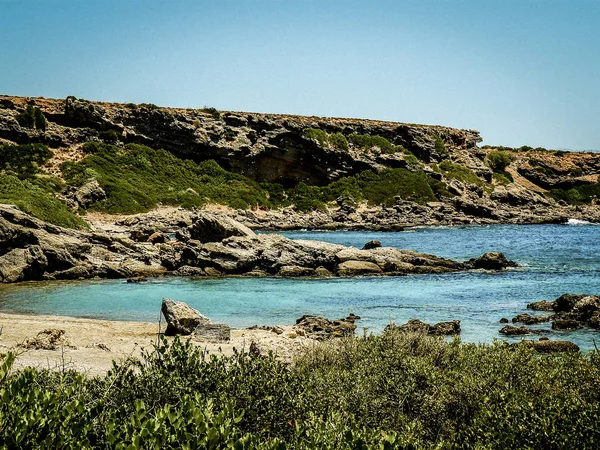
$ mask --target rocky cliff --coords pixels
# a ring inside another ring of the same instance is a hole
[[[490,162],[490,154],[498,150],[478,147],[481,137],[477,131],[434,126],[355,119],[344,119],[220,111],[209,108],[197,109],[163,108],[148,104],[139,105],[95,102],[69,97],[65,100],[0,96],[0,144],[44,143],[55,152],[45,170],[60,177],[59,164],[65,161],[77,161],[85,156],[81,146],[88,141],[111,142],[120,146],[129,143],[140,143],[155,149],[162,148],[180,157],[196,161],[215,160],[225,169],[259,182],[278,183],[287,188],[303,182],[309,185],[324,186],[336,180],[370,170],[375,172],[388,168],[403,168],[424,173],[439,189],[438,202],[407,204],[400,198],[396,204],[365,212],[341,202],[315,222],[316,226],[343,224],[359,227],[379,226],[390,229],[407,224],[478,223],[509,222],[518,223],[561,222],[569,216],[598,222],[600,214],[595,206],[600,172],[600,154],[559,152],[525,148],[510,152],[510,159],[499,169]],[[28,128],[18,121],[29,104],[39,108],[47,120],[45,129]],[[351,136],[371,136],[388,143],[391,150],[381,145],[361,145]],[[262,222],[274,222],[272,228],[285,228],[285,223],[277,223],[278,217],[285,221],[294,220],[289,214],[275,213]],[[253,226],[260,226],[261,219],[249,214],[244,221]],[[557,199],[591,206],[575,207]],[[317,130],[321,135],[308,134],[307,130]],[[301,216],[300,222],[305,223],[311,217]]]

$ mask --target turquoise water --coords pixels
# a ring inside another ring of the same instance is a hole
[[[216,280],[162,279],[143,284],[127,284],[124,280],[69,282],[27,283],[0,288],[0,310],[4,312],[51,314],[119,320],[157,321],[162,297],[169,297],[185,301],[217,322],[223,322],[235,327],[244,327],[255,324],[287,324],[306,313],[338,318],[352,312],[361,316],[359,326],[378,333],[390,321],[402,323],[412,318],[419,318],[430,323],[460,318],[463,330],[462,340],[474,342],[489,342],[500,337],[498,319],[524,312],[528,302],[544,299],[553,299],[566,292],[596,294],[600,292],[600,226],[583,224],[579,225],[546,225],[524,226],[500,225],[477,227],[419,228],[405,232],[290,232],[285,235],[293,238],[321,240],[359,247],[371,239],[378,239],[386,246],[415,250],[461,260],[478,256],[487,251],[500,251],[524,266],[502,273],[466,273],[379,278],[334,279],[328,280],[269,279],[220,279]],[[600,337],[596,331],[580,330],[568,333],[555,333],[552,337],[572,340],[587,350],[593,346],[592,339]]]

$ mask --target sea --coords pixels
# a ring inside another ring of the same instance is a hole
[[[31,282],[0,286],[0,311],[8,313],[47,314],[115,320],[158,322],[162,298],[170,298],[187,302],[217,323],[225,323],[237,328],[258,325],[292,324],[304,314],[322,315],[334,320],[352,313],[360,316],[357,333],[379,333],[390,323],[402,324],[415,317],[431,324],[442,321],[460,320],[462,331],[460,338],[463,342],[487,343],[508,338],[499,333],[501,317],[510,319],[520,313],[542,314],[525,309],[528,303],[544,299],[552,300],[565,293],[600,294],[600,226],[571,219],[567,224],[545,225],[513,225],[418,227],[399,232],[345,231],[297,231],[284,233],[288,238],[320,240],[360,248],[368,241],[378,240],[385,246],[412,250],[464,261],[490,251],[500,251],[520,266],[501,272],[472,271],[459,273],[378,277],[319,279],[244,278],[203,279],[162,278],[139,284],[129,284],[124,280]],[[584,350],[592,350],[597,341],[600,346],[600,332],[588,328],[570,332],[551,332],[547,337],[574,341]],[[550,325],[546,323],[531,328],[550,330]]]

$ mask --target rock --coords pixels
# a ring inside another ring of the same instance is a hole
[[[167,327],[164,334],[168,336],[181,335],[191,335],[198,326],[209,324],[210,320],[199,312],[183,302],[176,301],[167,298],[163,300],[161,310],[167,322]]]
[[[411,319],[406,323],[399,326],[392,323],[385,327],[384,332],[387,331],[397,330],[403,332],[412,332],[438,336],[455,335],[461,333],[460,321],[456,320],[447,322],[441,322],[431,325],[418,319]]]
[[[106,194],[95,178],[92,178],[84,183],[84,184],[67,196],[73,198],[81,207],[86,208],[92,204],[99,201],[107,199]]]
[[[324,317],[311,315],[305,315],[296,320],[297,330],[297,334],[301,336],[305,335],[308,337],[318,340],[322,340],[332,338],[349,336],[354,335],[356,327],[355,322],[344,319],[335,320],[331,321]],[[303,334],[300,333],[301,330]]]
[[[554,319],[551,326],[553,330],[562,331],[573,331],[583,326],[579,321],[570,319]]]
[[[261,352],[259,347],[256,343],[255,341],[252,341],[249,348],[249,353],[254,356],[256,357],[260,356]]]
[[[311,268],[304,267],[298,266],[292,265],[294,266],[285,266],[281,267],[277,275],[281,277],[300,277],[315,276],[315,270]]]
[[[147,277],[141,276],[137,276],[139,277],[133,277],[127,278],[126,282],[129,283],[142,283],[148,281]]]
[[[510,267],[518,267],[518,264],[514,262],[507,259],[503,253],[499,252],[489,252],[484,254],[480,257],[469,260],[469,264],[471,264],[473,268],[477,269],[494,270],[501,270]]]
[[[534,333],[532,332],[534,331],[527,327],[517,327],[510,325],[505,325],[499,332],[507,336],[515,336],[531,334]]]
[[[499,321],[499,323],[503,323],[504,324],[509,323],[509,320],[506,318],[501,318]]]
[[[529,303],[526,307],[529,309],[541,311],[554,311],[554,302],[550,302],[546,300],[541,300],[541,301]]]
[[[575,305],[581,300],[588,296],[585,294],[564,294],[559,297],[553,302],[554,306],[554,311],[559,312],[569,312],[574,309]]]
[[[207,276],[207,273],[201,268],[184,265],[180,267],[173,273],[178,276],[189,277],[200,277]]]
[[[350,260],[342,263],[338,265],[338,274],[341,276],[354,276],[359,275],[378,274],[383,272],[381,268],[378,265],[371,262]]]
[[[19,345],[19,347],[32,350],[56,350],[63,346],[71,348],[74,348],[64,336],[66,332],[61,329],[47,329],[38,333],[36,337],[27,339],[26,341]]]
[[[560,340],[541,340],[539,341],[534,341],[532,344],[536,351],[541,353],[556,352],[576,352],[580,350],[579,346],[573,342]]]
[[[48,260],[41,247],[36,244],[27,248],[16,248],[0,256],[0,280],[4,282],[13,282],[31,280],[41,280],[48,267]]]
[[[443,335],[456,335],[461,333],[460,320],[454,320],[449,322],[441,322],[434,325],[430,326],[429,330],[429,334],[442,336]]]
[[[315,269],[315,276],[316,276],[324,278],[328,278],[333,276],[332,272],[331,272],[322,266],[320,266]]]
[[[231,337],[231,330],[229,326],[224,324],[219,324],[206,323],[196,326],[193,330],[193,337],[197,339],[202,341],[213,342],[228,342]]]
[[[383,247],[380,241],[376,240],[371,240],[364,244],[363,248],[361,249],[366,250]]]
[[[170,241],[170,239],[168,235],[164,233],[158,232],[154,233],[148,237],[147,241],[153,244],[157,244],[166,243]]]
[[[218,270],[212,267],[208,267],[204,268],[204,272],[205,272],[207,276],[212,277],[220,277],[224,274]]]
[[[529,325],[541,323],[549,321],[553,316],[549,315],[543,316],[532,316],[529,314],[526,313],[518,315],[512,319],[512,323],[523,323]]]
[[[255,237],[255,233],[247,227],[236,221],[226,216],[218,217],[208,213],[202,212],[192,219],[192,225],[189,230],[192,239],[196,239],[202,243],[213,242],[219,242],[227,238],[234,236]]]
[[[276,326],[270,328],[270,331],[278,335],[279,335],[283,334],[284,330],[280,327]]]

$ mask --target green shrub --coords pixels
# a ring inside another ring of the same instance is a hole
[[[6,354],[0,364],[0,446],[8,448],[170,448],[309,449],[480,448],[492,449],[521,448],[533,449],[596,448],[600,435],[597,425],[600,418],[600,357],[596,354],[537,355],[529,345],[498,342],[492,345],[461,344],[457,339],[447,344],[443,339],[391,330],[379,335],[325,342],[308,347],[287,366],[271,355],[257,356],[236,352],[232,357],[207,356],[199,347],[176,338],[170,345],[164,338],[156,347],[143,352],[142,359],[117,362],[105,378],[89,378],[75,372],[56,373],[46,370],[29,368],[13,373],[14,354]]]
[[[214,118],[216,119],[220,119],[221,117],[221,113],[216,108],[212,107],[205,106],[199,111],[201,111],[208,114]]]
[[[141,145],[129,144],[122,148],[100,143],[85,143],[84,148],[88,155],[79,162],[66,162],[61,167],[67,184],[78,186],[84,183],[91,177],[95,177],[106,192],[107,199],[91,205],[91,209],[117,213],[134,213],[147,211],[159,204],[181,205],[188,208],[201,206],[208,202],[213,202],[240,208],[272,205],[267,197],[267,193],[256,183],[242,176],[225,171],[214,161],[198,163],[190,160],[183,160],[164,150],[155,150]],[[189,187],[198,194],[189,193]]]
[[[98,134],[99,138],[105,142],[111,144],[116,143],[119,139],[119,135],[113,130],[103,130],[105,131],[100,131]]]
[[[445,160],[440,163],[438,167],[447,178],[455,179],[462,182],[483,186],[484,182],[470,169],[460,164],[453,163],[449,161]]]
[[[36,129],[43,131],[45,131],[47,126],[47,122],[45,117],[41,110],[37,107],[35,107],[34,110],[34,124]]]
[[[86,228],[87,224],[79,217],[75,214],[62,202],[55,197],[50,187],[44,179],[35,179],[21,180],[13,175],[0,174],[0,203],[13,204],[20,208],[21,210],[47,222],[57,225],[70,228]]]
[[[129,109],[136,110],[138,108],[136,104],[132,103],[129,103],[125,104],[125,107]]]
[[[550,196],[556,200],[562,200],[568,203],[576,205],[587,204],[591,203],[592,200],[600,198],[600,183],[594,183],[592,184],[583,184],[570,188],[554,188],[549,191]]]
[[[443,157],[448,157],[449,153],[442,138],[438,135],[435,139],[435,143],[434,145],[436,153]]]
[[[349,137],[350,142],[356,147],[366,150],[376,147],[379,148],[382,153],[408,152],[404,147],[394,145],[388,140],[382,136],[376,135],[352,133]]]
[[[348,142],[343,134],[339,133],[333,133],[328,136],[330,145],[335,149],[339,151],[347,151],[349,147],[348,146]]]
[[[20,126],[27,128],[35,128],[41,131],[45,131],[47,126],[47,120],[42,112],[39,107],[35,107],[29,103],[25,110],[18,115],[17,116],[17,120]]]
[[[138,107],[150,110],[153,110],[160,109],[160,107],[152,103],[142,103],[138,105],[140,106]]]
[[[8,172],[22,178],[32,177],[38,171],[38,167],[46,163],[54,154],[45,145],[39,144],[28,144],[26,145],[10,145],[0,146],[0,170]]]
[[[506,185],[512,183],[510,182],[514,182],[513,176],[508,172],[504,171],[498,171],[493,173],[493,179],[498,183],[502,185]]]
[[[329,141],[328,134],[324,131],[319,129],[311,128],[305,128],[302,135],[306,138],[316,140],[320,147],[324,148],[328,147]]]
[[[488,153],[486,160],[489,166],[493,171],[505,171],[506,167],[514,160],[514,156],[511,152],[505,151],[492,151]]]

